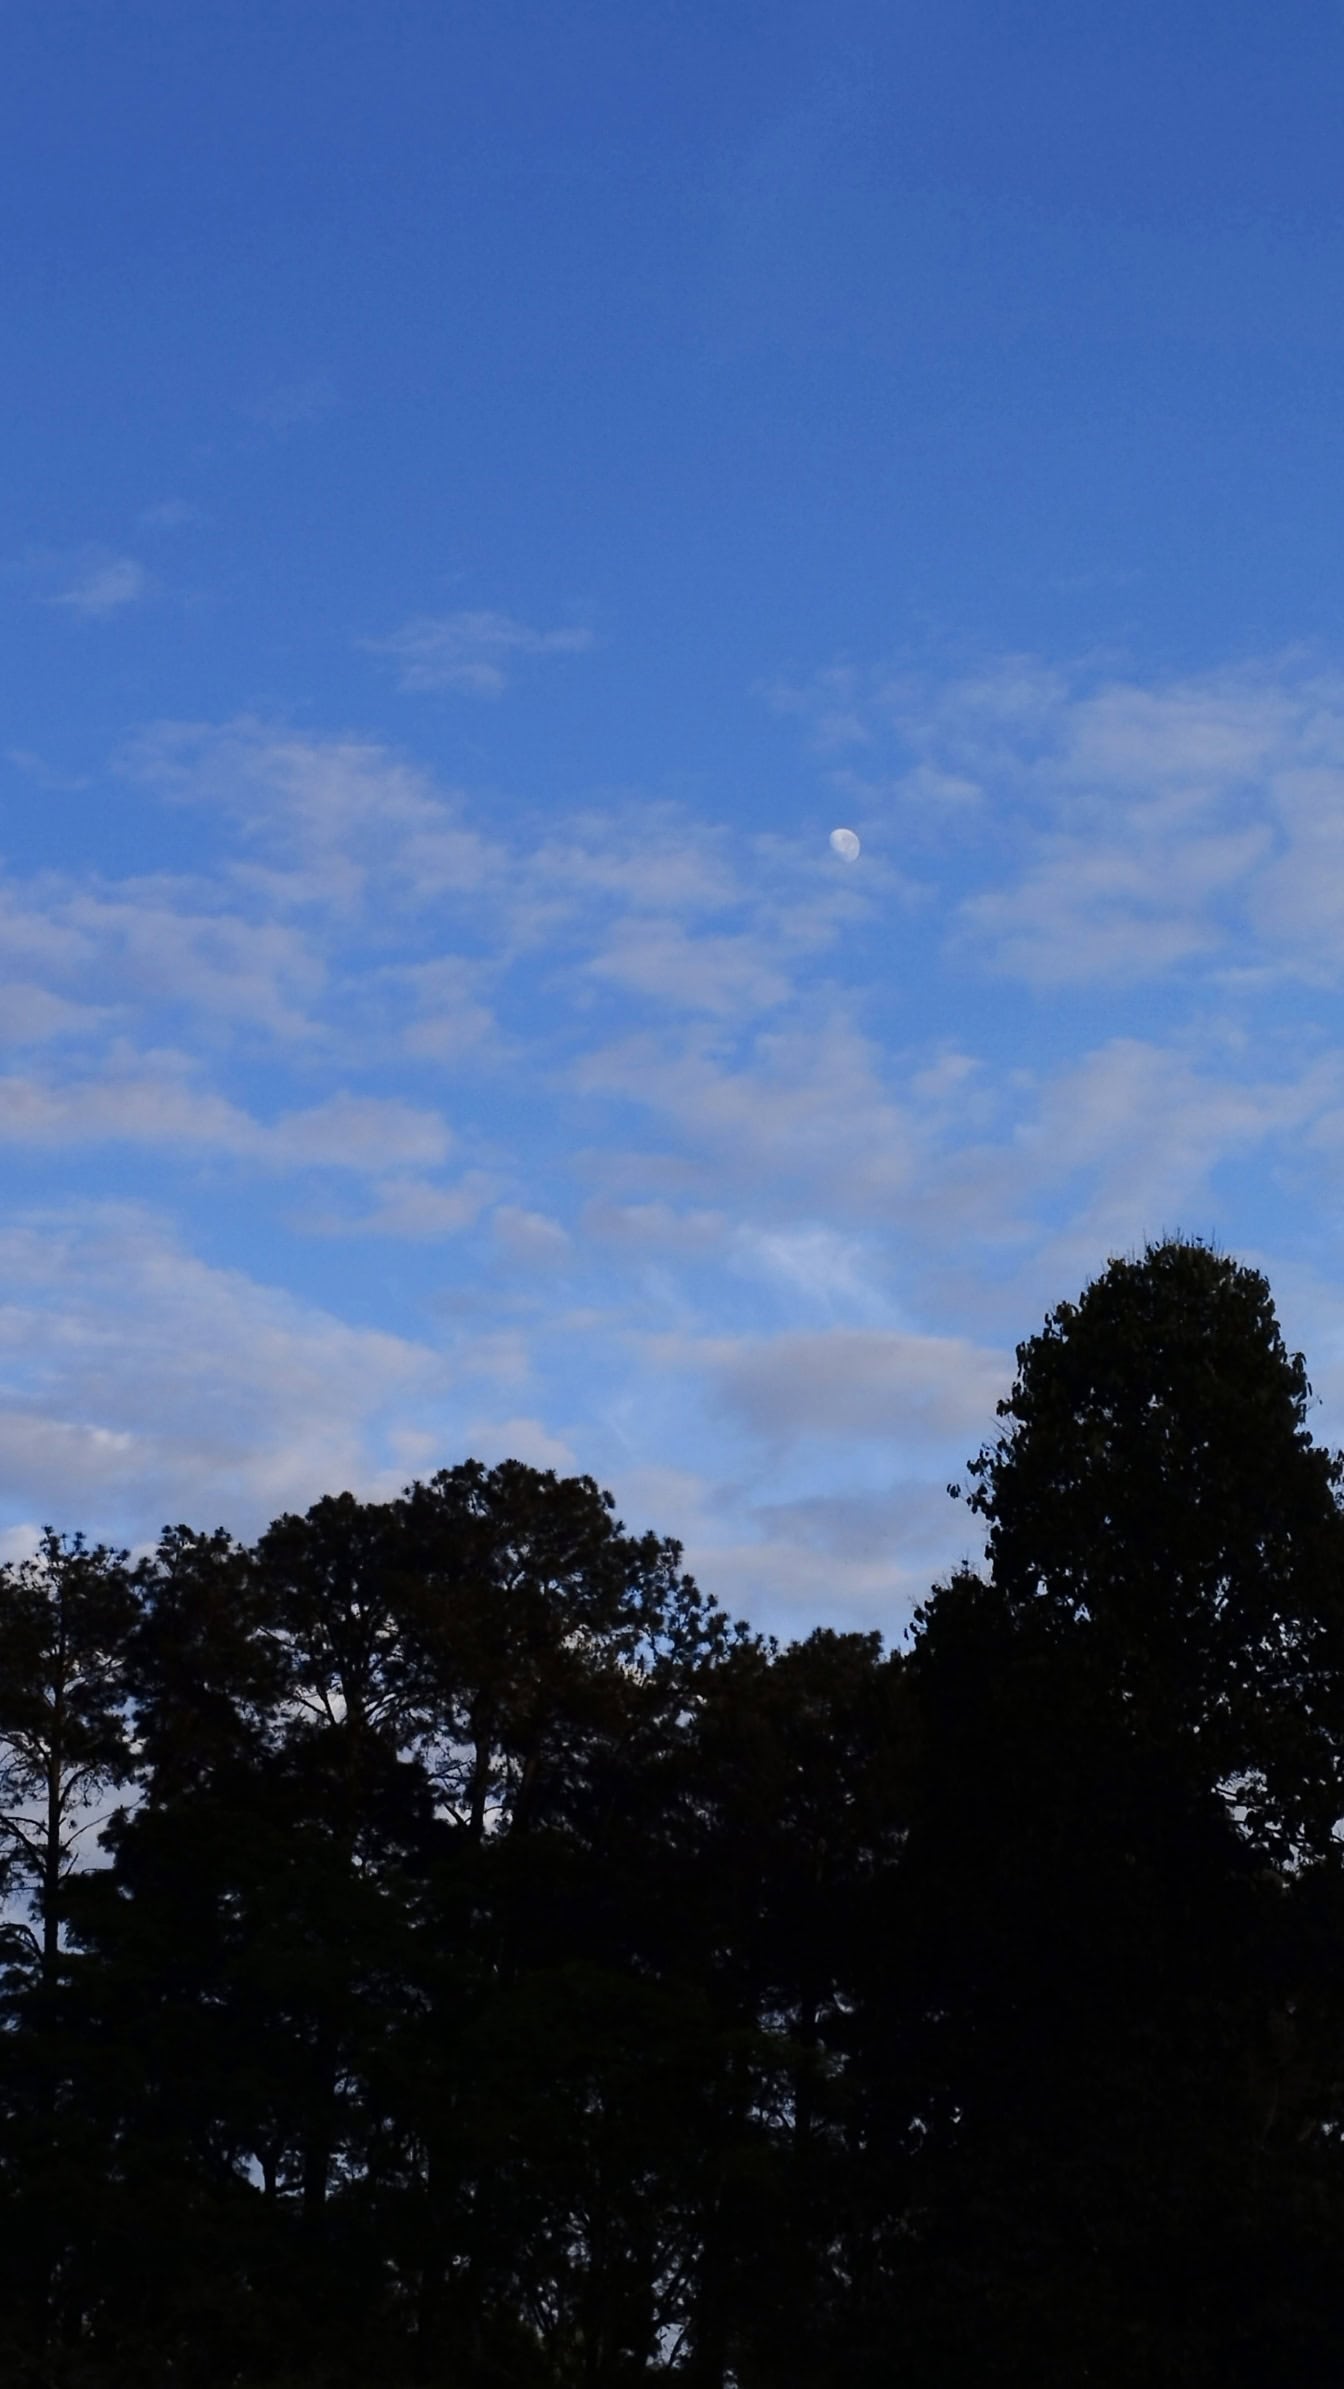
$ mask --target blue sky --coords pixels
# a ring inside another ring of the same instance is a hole
[[[935,1574],[976,1543],[943,1485],[992,1428],[1015,1342],[1116,1252],[1173,1229],[1207,1234],[1266,1268],[1321,1397],[1318,1432],[1344,1439],[1344,670],[1340,410],[1344,363],[1344,10],[1330,5],[801,5],[283,0],[186,10],[172,0],[9,0],[0,111],[6,393],[0,591],[8,665],[0,748],[0,1535],[16,1550],[42,1519],[138,1544],[169,1518],[247,1531],[342,1484],[375,1495],[472,1452],[596,1474],[632,1523],[680,1535],[705,1586],[762,1625],[903,1624]]]

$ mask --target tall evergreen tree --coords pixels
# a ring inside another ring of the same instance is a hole
[[[1344,2348],[1344,2301],[1326,2285],[1325,2249],[1344,2217],[1334,2139],[1336,2096],[1320,2067],[1298,2069],[1292,2127],[1265,2140],[1262,2095],[1249,2089],[1311,1995],[1301,1904],[1335,1899],[1340,1770],[1341,1467],[1310,1443],[1304,1365],[1284,1350],[1264,1279],[1200,1245],[1166,1243],[1110,1269],[1021,1348],[1002,1435],[973,1462],[973,1504],[989,1520],[989,1581],[967,1573],[938,1591],[922,1613],[911,1672],[922,1711],[925,1760],[907,1871],[912,1956],[903,2021],[916,2035],[925,2127],[924,2295],[914,2301],[929,2363],[993,2365],[1004,2380],[1080,2377],[1250,2384],[1265,2379],[1275,2336],[1293,2337],[1297,2381],[1329,2380]],[[1295,2213],[1300,2241],[1290,2257],[1280,2224]]]
[[[1327,1849],[1344,1812],[1344,1457],[1316,1446],[1307,1425],[1310,1390],[1302,1355],[1286,1351],[1264,1276],[1195,1241],[1167,1240],[1134,1259],[1115,1259],[1075,1303],[1062,1303],[1018,1353],[1016,1382],[999,1408],[1004,1431],[971,1462],[971,1507],[986,1519],[992,1580],[1014,1613],[1032,1612],[1055,1628],[1085,1625],[1117,1693],[1143,1730],[1200,1750],[1205,1779],[1225,1785],[1253,1835],[1273,1849]]]
[[[48,1987],[59,1972],[63,1887],[103,1795],[129,1777],[133,1767],[126,1718],[125,1644],[136,1612],[124,1555],[45,1529],[34,1557],[0,1568],[0,1860],[7,1890],[24,1895],[33,1924],[11,1926]]]
[[[38,2379],[80,2329],[97,2185],[97,2154],[75,2087],[82,2058],[72,2008],[64,1927],[73,1870],[89,1847],[103,1803],[132,1773],[132,1752],[126,1717],[125,1649],[136,1608],[124,1554],[46,1529],[34,1556],[0,1570],[0,1865],[10,1899],[18,1904],[3,1932],[7,1976],[0,2034],[0,2202],[0,2304],[16,2356]]]

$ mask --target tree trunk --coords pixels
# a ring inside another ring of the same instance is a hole
[[[48,1760],[47,1773],[47,1814],[42,1876],[42,1977],[45,1989],[52,1989],[58,1971],[60,1952],[60,1918],[59,1914],[62,1852],[63,1788],[60,1752],[56,1743]]]

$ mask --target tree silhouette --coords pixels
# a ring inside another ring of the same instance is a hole
[[[1117,1693],[1149,1731],[1203,1752],[1202,1770],[1243,1812],[1246,1831],[1275,1852],[1327,1849],[1344,1812],[1344,1532],[1339,1504],[1344,1458],[1315,1446],[1306,1423],[1310,1392],[1302,1356],[1286,1352],[1265,1278],[1196,1241],[1168,1240],[1134,1260],[1114,1260],[1075,1304],[1062,1303],[1018,1353],[1018,1378],[998,1410],[1006,1429],[971,1462],[971,1507],[986,1517],[992,1579],[1011,1606],[1036,1608],[1056,1626],[1087,1625]]]
[[[46,1529],[35,1556],[0,1569],[0,1880],[25,1913],[10,1914],[1,1945],[7,1961],[0,2042],[0,2105],[7,2126],[0,2156],[0,2195],[14,2210],[14,2227],[0,2260],[0,2302],[10,2308],[14,2346],[42,2364],[72,2321],[71,2287],[88,2234],[90,2149],[71,2086],[75,2055],[63,1991],[63,1924],[69,1878],[105,1795],[133,1772],[121,1659],[135,1608],[123,1555]]]
[[[1340,1530],[1338,1461],[1310,1444],[1303,1363],[1284,1351],[1264,1279],[1198,1244],[1174,1242],[1111,1267],[1021,1348],[1003,1434],[973,1462],[973,1505],[989,1520],[990,1579],[954,1578],[922,1610],[912,1672],[924,1721],[926,1762],[907,1878],[914,1937],[913,2003],[929,2100],[930,2239],[959,2298],[937,2309],[959,2362],[996,2362],[1011,2379],[1087,2366],[1088,2377],[1230,2382],[1265,2379],[1273,2345],[1298,2339],[1298,2379],[1328,2379],[1344,2344],[1344,2305],[1325,2284],[1324,2252],[1342,2217],[1330,2068],[1307,2060],[1297,2011],[1311,2005],[1304,1904],[1334,1912],[1338,1882]],[[1268,2063],[1294,2113],[1268,2144],[1261,2084]],[[1272,2050],[1300,2055],[1294,2086]]]
[[[987,2379],[1011,2389],[1335,2389],[1344,2365],[1344,1869],[1341,1865],[1341,1465],[1310,1442],[1304,1364],[1284,1349],[1263,1278],[1202,1246],[1173,1242],[1116,1263],[1021,1347],[999,1434],[970,1465],[989,1555],[930,1594],[907,1653],[823,1629],[781,1649],[733,1623],[684,1573],[675,1541],[628,1533],[593,1480],[466,1461],[382,1504],[340,1493],[275,1522],[253,1547],[177,1525],[141,1564],[49,1533],[34,1561],[0,1572],[0,1726],[10,1918],[0,2036],[0,2331],[20,2389],[502,2389],[888,2389]],[[99,1803],[119,1797],[90,1865]]]
[[[101,1793],[128,1779],[133,1768],[123,1712],[125,1686],[118,1663],[134,1612],[124,1555],[46,1530],[34,1557],[0,1568],[0,1860],[6,1890],[24,1894],[36,1927],[11,1924],[11,1947],[24,1947],[49,1987],[59,1968],[62,1888]]]

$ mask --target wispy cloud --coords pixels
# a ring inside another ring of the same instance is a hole
[[[311,1231],[328,1236],[378,1237],[413,1243],[429,1243],[456,1236],[474,1224],[496,1190],[497,1182],[485,1173],[471,1170],[452,1186],[409,1175],[381,1180],[375,1189],[377,1198],[373,1210],[356,1215],[325,1212],[309,1217],[304,1223]]]
[[[0,1045],[18,1048],[72,1039],[86,1041],[114,1018],[109,1008],[75,1003],[45,987],[22,979],[0,983]]]
[[[422,904],[449,891],[474,892],[502,870],[496,841],[461,823],[461,807],[443,796],[428,772],[376,742],[342,737],[306,737],[280,725],[245,716],[225,723],[159,722],[128,742],[118,761],[123,775],[176,802],[213,807],[268,859],[232,869],[272,912],[314,906],[347,916],[360,910],[373,887],[383,899]]]
[[[484,610],[415,616],[387,637],[359,642],[370,652],[388,656],[397,668],[398,684],[405,691],[454,690],[486,698],[499,697],[507,685],[511,669],[518,659],[583,653],[595,644],[591,629],[575,625],[540,631],[500,611]]]
[[[857,807],[868,855],[894,844],[942,859],[957,888],[946,922],[959,951],[1040,987],[1170,980],[1177,973],[1225,982],[1254,972],[1334,984],[1344,969],[1344,675],[1309,658],[1296,655],[1152,681],[1091,661],[1066,670],[1031,656],[1006,656],[953,675],[837,666],[766,695],[805,723],[835,790]]]
[[[349,1325],[331,1312],[234,1269],[213,1268],[191,1253],[162,1218],[141,1209],[104,1206],[9,1220],[0,1230],[0,1481],[23,1490],[38,1514],[96,1514],[102,1531],[137,1534],[177,1516],[255,1529],[277,1510],[346,1483],[370,1492],[392,1489],[405,1475],[394,1450],[397,1424],[424,1426],[447,1390],[445,1364],[428,1346],[383,1330]]]
[[[917,1124],[872,1042],[839,1013],[816,1025],[803,1021],[756,1035],[737,1053],[726,1056],[716,1038],[695,1032],[679,1037],[645,1033],[595,1049],[577,1062],[574,1083],[584,1093],[640,1106],[676,1131],[672,1160],[677,1177],[703,1201],[706,1194],[814,1214],[837,1200],[844,1218],[887,1212],[911,1181],[922,1146]],[[642,1196],[660,1196],[658,1155],[648,1156]]]
[[[114,556],[87,562],[68,585],[49,600],[52,605],[64,608],[80,619],[93,620],[106,619],[141,601],[149,593],[150,579],[145,567],[136,559],[125,556]]]
[[[572,1239],[557,1219],[513,1204],[503,1204],[494,1212],[492,1224],[497,1245],[510,1263],[529,1271],[562,1268],[573,1256]]]
[[[337,404],[338,393],[330,380],[322,375],[314,375],[274,385],[250,401],[243,410],[252,420],[279,434],[317,422]]]
[[[244,1317],[269,1315],[254,1283],[295,1267],[327,1300],[300,1346],[332,1353],[347,1388],[329,1413],[330,1434],[289,1442],[286,1484],[373,1483],[460,1455],[477,1429],[649,1493],[642,1520],[682,1535],[707,1582],[730,1601],[900,1623],[899,1606],[975,1537],[938,1489],[993,1424],[993,1400],[1016,1337],[1107,1257],[1169,1227],[1233,1232],[1225,1191],[1289,1183],[1318,1231],[1344,1152],[1344,1054],[1326,1008],[1304,1023],[1300,990],[1309,971],[1326,987],[1344,946],[1344,686],[1292,665],[1162,682],[1069,672],[1021,657],[943,681],[879,672],[822,693],[854,704],[866,739],[830,749],[818,769],[864,764],[863,872],[830,868],[823,831],[779,820],[767,836],[635,793],[573,810],[488,802],[374,739],[268,722],[169,724],[148,732],[125,757],[123,803],[139,792],[195,808],[191,874],[110,879],[68,868],[0,880],[0,1115],[11,1176],[36,1189],[93,1169],[177,1204],[187,1220],[201,1191],[212,1252],[240,1254]],[[102,1389],[0,1373],[0,1462],[11,1451],[17,1491],[7,1516],[34,1515],[35,1493],[66,1466],[102,1523],[181,1461],[179,1508],[241,1517],[265,1478],[207,1421],[196,1460],[166,1410],[156,1428],[121,1406],[116,1288],[49,1315],[101,1321]],[[395,1325],[392,1348],[368,1348],[386,1397],[364,1403],[340,1317]],[[1081,989],[1044,1033],[1037,988]],[[153,1364],[144,1420],[176,1384],[170,1357]],[[194,1284],[184,1244],[164,1283]]]
[[[60,793],[71,793],[87,787],[89,783],[87,775],[64,772],[52,765],[41,754],[29,749],[11,747],[4,750],[4,761],[37,787]]]
[[[531,1467],[564,1475],[576,1473],[584,1465],[573,1444],[547,1427],[542,1421],[525,1414],[502,1419],[474,1418],[468,1422],[467,1432],[472,1453],[493,1465],[512,1457]]]
[[[593,973],[673,1011],[701,1012],[742,1017],[776,1008],[788,998],[792,985],[789,973],[760,937],[746,934],[734,937],[691,935],[677,922],[633,919],[622,922],[588,966]]]
[[[48,1150],[112,1143],[181,1153],[206,1152],[283,1171],[337,1169],[376,1177],[392,1166],[434,1165],[443,1159],[451,1143],[450,1131],[438,1115],[397,1099],[336,1093],[315,1106],[283,1113],[268,1123],[211,1087],[198,1084],[190,1059],[169,1053],[144,1056],[113,1052],[96,1074],[58,1079],[13,1073],[0,1077],[0,1143]]]
[[[951,1338],[887,1330],[838,1327],[819,1332],[733,1339],[657,1339],[654,1349],[659,1366],[703,1369],[726,1407],[752,1431],[772,1440],[817,1437],[922,1443],[971,1434],[990,1418],[1012,1372],[1006,1355]]]
[[[136,519],[139,526],[145,529],[166,531],[194,527],[205,521],[204,511],[193,502],[177,498],[171,498],[156,502],[142,509]]]

